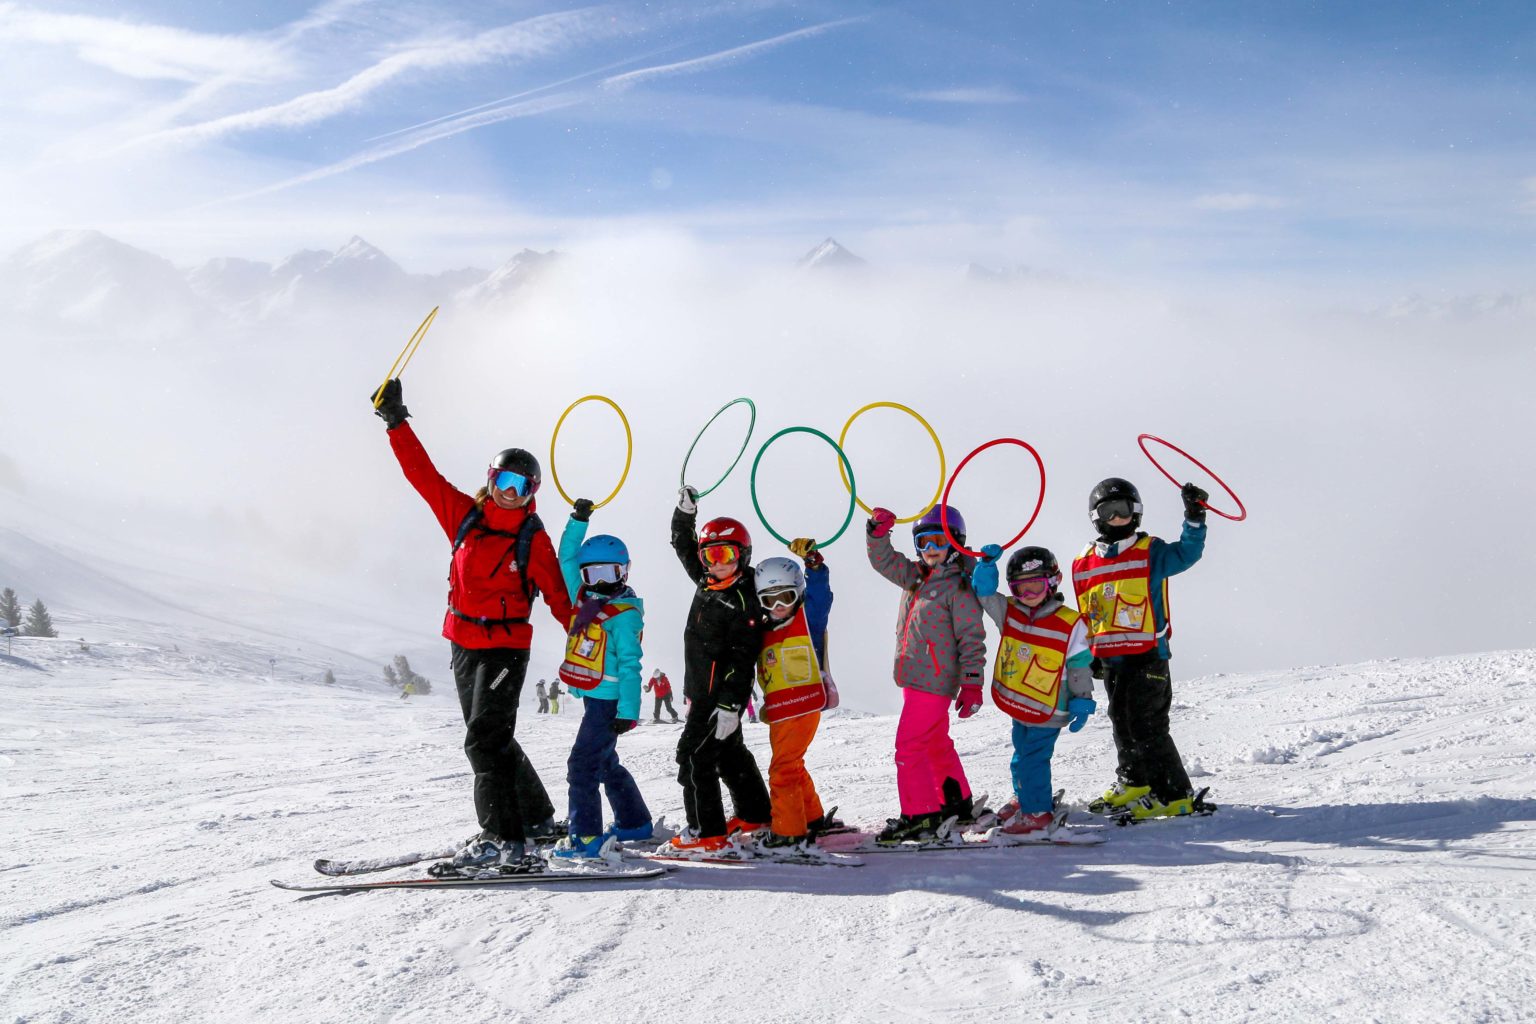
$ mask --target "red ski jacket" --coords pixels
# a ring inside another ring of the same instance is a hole
[[[515,560],[515,535],[529,513],[534,512],[534,501],[521,509],[504,510],[488,499],[483,508],[482,530],[470,530],[452,558],[449,577],[450,588],[442,635],[459,646],[471,649],[506,648],[526,649],[532,645],[531,609]],[[391,447],[408,481],[428,504],[451,543],[455,539],[466,516],[474,507],[474,498],[451,485],[436,469],[408,422],[388,431]],[[557,557],[547,533],[541,529],[534,535],[527,570],[563,632],[573,616]]]
[[[663,699],[671,695],[672,687],[668,678],[664,673],[648,681],[644,688],[647,692],[653,690],[656,697]]]

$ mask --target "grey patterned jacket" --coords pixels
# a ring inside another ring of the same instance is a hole
[[[986,662],[985,630],[981,605],[968,583],[973,559],[962,554],[930,571],[927,566],[896,552],[888,535],[882,538],[866,537],[869,562],[879,574],[904,590],[897,622],[897,647],[893,676],[897,686],[948,697],[957,696],[962,683],[982,685]]]

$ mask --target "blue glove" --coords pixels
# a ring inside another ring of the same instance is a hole
[[[996,593],[999,581],[997,560],[1003,552],[1002,546],[990,544],[980,548],[983,558],[976,565],[972,573],[971,581],[973,592],[979,597],[987,597]]]
[[[1092,698],[1078,697],[1073,697],[1068,700],[1067,710],[1069,717],[1068,730],[1073,733],[1080,731],[1088,719],[1096,710],[1097,704]]]

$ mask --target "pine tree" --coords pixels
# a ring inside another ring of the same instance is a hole
[[[328,686],[335,685],[336,681],[336,678],[332,670],[328,668],[325,672],[322,680],[323,684]]]
[[[408,684],[412,685],[413,692],[420,694],[431,693],[431,685],[429,681],[414,670],[409,664],[407,657],[403,655],[396,655],[394,659],[393,670],[386,668],[386,680],[393,676],[394,680],[392,684],[402,689]]]
[[[50,614],[40,598],[28,609],[27,619],[23,631],[25,635],[37,637],[57,637],[57,632],[52,623]]]
[[[402,689],[403,683],[396,674],[394,667],[390,664],[385,664],[383,668],[383,674],[386,684],[393,689]]]
[[[13,589],[6,587],[0,594],[0,619],[6,625],[14,628],[19,626],[22,620],[22,610],[16,594]]]

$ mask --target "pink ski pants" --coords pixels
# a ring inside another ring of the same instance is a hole
[[[942,786],[946,778],[954,778],[958,784],[962,798],[972,794],[949,732],[949,710],[953,699],[908,688],[903,688],[903,706],[896,731],[895,754],[899,799],[901,813],[910,816],[938,812],[944,801]]]

